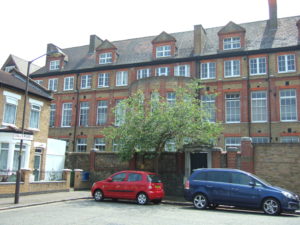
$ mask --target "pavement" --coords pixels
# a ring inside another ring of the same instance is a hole
[[[0,198],[0,211],[2,210],[6,210],[18,208],[34,206],[54,203],[67,201],[71,201],[83,199],[92,199],[90,190],[80,191],[75,191],[71,189],[69,192],[60,192],[40,194],[26,195],[20,195],[19,198],[19,203],[17,204],[14,203],[15,198],[13,197]],[[192,203],[190,202],[185,201],[183,197],[182,198],[180,197],[166,196],[162,202],[162,203],[166,204],[187,205],[192,205]]]

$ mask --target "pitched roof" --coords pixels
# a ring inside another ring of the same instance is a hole
[[[26,76],[15,70],[11,73],[3,72],[5,71],[0,70],[0,86],[4,86],[10,88],[24,92],[26,87]],[[51,91],[49,91],[44,88],[31,79],[29,77],[28,93],[31,94],[36,95],[43,98],[48,100],[52,100]]]
[[[110,49],[116,49],[116,46],[112,44],[112,43],[107,40],[105,40],[95,49],[99,50]]]
[[[298,32],[296,24],[299,20],[300,16],[282,18],[278,19],[278,26],[277,30],[271,30],[268,26],[268,20],[246,23],[237,25],[245,30],[245,37],[246,45],[243,51],[247,51],[265,49],[285,47],[294,46],[298,46]],[[156,36],[151,36],[145,37],[110,42],[117,48],[118,58],[114,65],[126,65],[136,63],[143,63],[153,61],[152,54],[152,41],[155,40]],[[61,50],[69,56],[69,60],[61,71],[70,71],[84,69],[107,67],[103,65],[96,64],[96,55],[89,52],[89,45],[82,46],[63,49]],[[176,39],[177,55],[171,58],[178,59],[194,56],[194,30],[190,31],[169,34]],[[225,27],[214,27],[205,29],[206,36],[205,44],[201,53],[202,56],[218,55],[219,41],[218,33]],[[41,74],[50,72],[44,67],[33,74]],[[228,29],[235,26],[231,25],[225,29]]]
[[[226,34],[231,33],[244,32],[246,31],[243,27],[238,25],[231,21],[219,31],[218,34]]]
[[[157,43],[171,41],[169,42],[174,41],[176,42],[176,40],[173,36],[169,34],[164,31],[163,32],[152,40],[152,43]]]
[[[6,61],[1,68],[3,70],[4,70],[6,66],[15,66],[17,70],[21,72],[22,74],[26,74],[27,73],[28,61],[11,54],[9,56]],[[32,73],[40,69],[41,67],[36,65],[32,63],[30,66],[30,73]]]

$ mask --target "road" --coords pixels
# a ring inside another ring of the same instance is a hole
[[[84,225],[88,224],[107,225],[197,225],[236,225],[252,225],[256,224],[263,225],[300,225],[300,215],[289,215],[285,214],[280,216],[269,216],[265,215],[261,212],[226,209],[206,210],[203,211],[195,209],[191,206],[165,205],[166,204],[140,206],[132,202],[113,202],[111,201],[97,202],[91,199],[86,199],[82,200],[72,201],[22,208],[0,211],[0,225]]]

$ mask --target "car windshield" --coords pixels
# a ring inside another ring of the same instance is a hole
[[[159,177],[155,174],[149,174],[147,177],[148,181],[154,183],[161,183],[161,181]]]
[[[272,186],[272,185],[263,179],[256,176],[257,175],[251,174],[256,180],[268,186]]]

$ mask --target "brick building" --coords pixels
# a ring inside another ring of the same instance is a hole
[[[90,35],[90,41],[88,45],[62,49],[60,53],[47,56],[46,65],[31,76],[35,81],[54,92],[54,99],[51,104],[49,136],[68,141],[68,151],[81,152],[89,151],[94,148],[105,151],[113,151],[113,143],[107,143],[101,132],[102,128],[118,122],[112,111],[119,101],[126,98],[139,89],[144,91],[146,98],[150,98],[151,92],[155,89],[159,90],[161,96],[171,100],[175,97],[173,93],[175,87],[184,83],[192,78],[200,78],[205,86],[205,93],[200,96],[211,112],[211,120],[222,122],[224,129],[218,140],[217,148],[211,149],[204,149],[200,147],[191,147],[190,153],[186,159],[195,158],[203,161],[198,167],[222,166],[217,164],[216,153],[228,154],[234,147],[239,148],[241,141],[241,137],[251,137],[254,143],[262,143],[299,142],[300,136],[300,22],[300,16],[284,18],[277,18],[277,8],[275,0],[269,0],[270,17],[268,20],[237,24],[232,21],[221,27],[205,28],[201,25],[195,25],[194,30],[169,34],[165,32],[155,36],[116,41],[103,40],[95,35]],[[48,43],[47,53],[58,46]],[[192,152],[199,152],[197,156]]]

